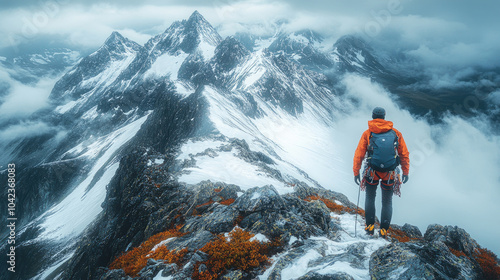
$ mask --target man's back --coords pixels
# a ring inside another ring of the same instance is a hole
[[[408,175],[409,171],[409,153],[405,142],[401,132],[393,127],[393,122],[382,119],[375,119],[368,121],[368,128],[362,135],[360,141],[356,150],[354,158],[353,170],[355,176],[359,175],[362,163],[365,157],[368,147],[370,143],[370,133],[383,133],[388,131],[392,129],[396,134],[398,138],[398,154],[400,158],[403,175]]]

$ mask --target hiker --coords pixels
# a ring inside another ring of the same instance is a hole
[[[380,236],[386,239],[392,216],[392,198],[393,194],[400,195],[400,184],[408,182],[409,166],[409,153],[403,137],[401,133],[393,127],[393,122],[385,120],[385,109],[377,106],[372,113],[373,120],[368,121],[368,129],[362,135],[354,155],[354,162],[353,167],[355,184],[360,185],[361,190],[366,190],[365,207],[366,233],[373,236],[375,225],[375,200],[377,188],[381,180],[382,203],[380,232]],[[366,162],[362,179],[360,176],[360,170],[362,162],[366,157]],[[400,177],[398,165],[400,164],[403,173],[402,180]]]

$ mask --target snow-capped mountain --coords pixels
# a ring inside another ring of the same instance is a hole
[[[360,38],[351,35],[347,35],[340,38],[334,45],[333,53],[335,60],[339,62],[341,71],[356,72],[363,74],[370,74],[374,73],[381,74],[387,71],[374,55],[373,50],[367,43]]]
[[[178,21],[142,46],[114,31],[98,50],[83,58],[56,83],[49,98],[53,109],[39,112],[33,117],[51,127],[49,132],[13,143],[0,165],[6,165],[11,158],[24,169],[18,176],[17,196],[23,199],[17,209],[19,231],[16,252],[19,261],[14,279],[123,279],[125,272],[113,268],[116,259],[125,252],[131,252],[149,238],[167,230],[176,232],[153,244],[173,251],[184,249],[188,252],[169,265],[150,259],[139,274],[145,279],[199,279],[207,273],[229,279],[360,279],[421,275],[465,279],[480,277],[483,272],[474,257],[480,246],[462,229],[433,225],[423,235],[412,225],[394,226],[394,241],[357,236],[363,227],[362,216],[356,217],[356,206],[340,193],[326,190],[324,177],[343,162],[336,154],[335,144],[324,140],[336,130],[332,125],[334,112],[342,110],[335,83],[323,71],[355,72],[372,77],[391,74],[376,58],[367,44],[354,37],[343,37],[328,51],[322,51],[322,36],[311,31],[276,35],[267,47],[250,49],[235,37],[223,38],[196,10],[188,20]],[[214,272],[205,246],[220,236],[236,234],[241,228],[251,233],[253,244],[275,244],[265,254],[268,262],[246,269],[229,268]],[[375,265],[381,258],[395,260],[389,265]],[[438,264],[433,264],[432,254],[440,256]],[[402,242],[406,237],[416,242],[407,244]],[[144,258],[154,253],[148,249]]]
[[[64,49],[52,49],[46,50],[40,53],[27,54],[16,57],[0,59],[0,64],[7,69],[9,69],[9,73],[13,79],[17,80],[25,84],[34,84],[42,78],[58,76],[61,72],[66,71],[68,67],[72,67],[81,58],[79,52],[62,48]]]
[[[130,64],[142,47],[139,45],[125,38],[117,32],[113,32],[101,48],[88,56],[82,59],[78,65],[69,72],[60,80],[56,84],[51,94],[51,99],[60,103],[69,98],[75,99],[80,98],[82,94],[91,91],[98,91],[106,88],[113,83],[121,72]],[[62,114],[67,108],[60,108]]]
[[[277,37],[269,47],[268,49],[273,52],[282,52],[287,55],[291,59],[296,61],[303,66],[315,70],[324,70],[333,68],[338,57],[336,56],[332,56],[320,50],[322,49],[323,37],[319,34],[311,30],[304,30],[302,31],[296,32],[289,34],[282,34]]]

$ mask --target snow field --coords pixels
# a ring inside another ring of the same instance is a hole
[[[70,239],[80,235],[83,231],[96,217],[103,210],[100,206],[106,195],[106,187],[111,180],[119,166],[119,161],[111,162],[116,151],[117,151],[131,139],[133,138],[149,115],[149,114],[113,132],[89,146],[92,148],[88,150],[81,156],[96,156],[103,153],[97,160],[86,178],[62,201],[53,207],[36,220],[42,220],[41,227],[43,231],[37,239],[58,240]],[[83,145],[81,143],[69,151],[79,151]],[[100,170],[105,170],[101,177],[96,177]],[[91,187],[91,181],[98,179],[97,183]]]
[[[206,180],[209,180],[215,182],[224,182],[228,184],[234,184],[239,186],[245,191],[256,186],[273,185],[277,190],[281,194],[292,192],[293,188],[284,187],[283,183],[275,179],[270,177],[262,171],[259,170],[257,166],[251,164],[239,158],[232,152],[219,152],[217,156],[213,157],[209,156],[204,156],[196,157],[196,167],[190,167],[183,170],[189,172],[181,175],[177,181],[189,184],[196,184]]]
[[[111,61],[106,69],[94,77],[83,81],[80,85],[81,88],[90,87],[103,87],[105,88],[110,86],[116,79],[130,64],[136,57],[136,53],[131,52],[126,55],[123,59],[119,60]]]
[[[332,169],[342,170],[341,166],[344,166],[344,159],[337,154],[338,149],[332,140],[335,130],[322,123],[323,117],[317,115],[311,110],[297,117],[292,116],[278,108],[269,108],[269,104],[256,97],[259,107],[266,113],[265,117],[252,119],[246,116],[229,100],[212,88],[207,86],[204,93],[210,104],[210,119],[219,132],[230,138],[244,139],[252,151],[259,151],[271,157],[277,163],[273,167],[281,172],[283,176],[289,180],[296,179],[314,185],[314,182],[307,178],[300,170],[304,171],[322,186],[328,188],[332,188]],[[269,150],[273,151],[277,154],[271,154]]]
[[[178,72],[180,67],[184,61],[189,55],[189,54],[182,52],[178,53],[180,54],[175,55],[171,55],[168,53],[163,54],[159,56],[143,76],[143,79],[151,78],[158,78],[165,77],[169,75],[171,80],[177,80]]]

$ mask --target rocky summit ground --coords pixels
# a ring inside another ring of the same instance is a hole
[[[356,206],[342,194],[296,182],[287,186],[291,192],[280,195],[274,186],[254,187],[243,192],[239,186],[206,181],[194,186],[179,185],[162,165],[147,164],[158,155],[146,150],[138,150],[121,160],[119,172],[109,189],[103,212],[79,244],[75,254],[67,265],[63,277],[74,279],[194,279],[385,279],[490,279],[487,274],[498,269],[494,255],[479,246],[465,230],[453,226],[430,225],[423,236],[417,227],[406,224],[402,226],[392,225],[387,240],[377,236],[367,236],[364,232],[363,210],[359,209],[356,216]]]

